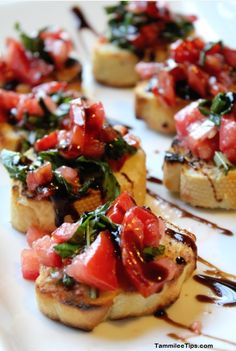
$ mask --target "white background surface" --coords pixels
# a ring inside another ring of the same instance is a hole
[[[150,351],[155,350],[154,342],[172,343],[176,341],[167,337],[167,333],[174,331],[181,335],[189,333],[170,326],[164,322],[153,317],[146,317],[118,322],[109,322],[103,323],[90,333],[86,333],[63,326],[46,318],[38,311],[35,300],[33,283],[23,280],[20,271],[20,252],[25,246],[25,237],[11,228],[9,212],[9,181],[6,172],[1,168],[0,173],[0,351],[63,351],[67,350],[74,351],[116,351],[124,349],[131,351]],[[121,90],[106,88],[94,83],[90,74],[90,58],[81,47],[80,39],[76,30],[76,24],[69,10],[73,2],[40,2],[34,1],[22,3],[16,3],[8,1],[0,6],[0,46],[2,50],[5,37],[14,34],[13,25],[18,20],[26,31],[42,27],[49,24],[57,24],[69,30],[77,45],[78,53],[85,66],[86,88],[89,94],[98,100],[102,100],[106,109],[108,116],[135,127],[135,133],[141,137],[144,149],[147,153],[147,162],[149,171],[158,177],[162,177],[161,169],[163,152],[170,144],[171,138],[159,135],[149,130],[143,122],[135,120],[133,110],[133,97],[132,90]],[[197,320],[202,321],[204,333],[228,339],[236,342],[236,308],[224,308],[219,306],[198,303],[195,299],[196,293],[210,293],[208,289],[190,279],[184,286],[180,298],[169,310],[169,315],[174,319],[188,325]],[[198,27],[201,34],[210,39],[223,38],[227,43],[236,46],[235,27],[236,6],[234,1],[185,1],[171,4],[180,11],[201,15]],[[196,234],[200,257],[204,257],[221,268],[231,273],[235,273],[236,260],[235,255],[236,241],[235,237],[227,237],[204,225],[189,219],[179,218],[173,218],[177,213],[170,212],[169,216],[173,220]],[[154,185],[153,189],[166,198],[199,215],[215,222],[220,225],[236,232],[236,213],[232,211],[211,211],[192,209],[180,202],[177,198],[173,198],[162,186]],[[104,15],[102,9],[104,2],[86,2],[80,2],[92,24],[101,32],[104,28]],[[189,341],[196,344],[205,343],[212,343],[215,350],[235,350],[236,347],[199,336],[193,338]],[[89,34],[83,36],[89,49],[94,38]],[[199,265],[198,272],[203,268]],[[155,150],[161,151],[158,155]]]

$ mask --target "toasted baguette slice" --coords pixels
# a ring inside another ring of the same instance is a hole
[[[170,151],[170,157],[165,158],[163,170],[164,172],[164,184],[170,191],[179,193],[181,199],[186,202],[194,206],[213,208],[236,209],[236,170],[229,171],[227,175],[220,169],[211,162],[206,162],[197,160],[192,157],[186,156],[186,151],[181,148],[175,140]]]
[[[147,123],[150,128],[162,133],[168,134],[172,134],[176,131],[175,127],[174,116],[179,110],[186,106],[188,102],[182,99],[178,98],[176,106],[172,107],[165,104],[161,98],[148,91],[148,82],[144,81],[137,84],[135,91],[135,114],[138,119],[143,119]]]
[[[22,134],[16,131],[14,127],[7,123],[3,122],[1,123],[0,124],[0,150],[5,149],[13,150],[17,150],[22,140]]]
[[[96,80],[101,83],[109,86],[116,87],[132,87],[137,83],[139,78],[137,73],[135,67],[139,60],[138,56],[131,52],[130,50],[122,49],[110,43],[102,43],[98,41],[95,46],[93,53],[93,73]],[[158,48],[155,55],[155,59],[158,61],[164,61],[167,56],[167,47],[163,46],[162,48]],[[145,60],[145,56],[143,59]]]
[[[34,225],[39,227],[48,232],[55,230],[55,222],[56,216],[55,209],[52,202],[49,200],[37,200],[32,198],[28,198],[22,194],[22,187],[20,182],[14,181],[12,186],[11,209],[11,221],[14,228],[22,232],[26,232],[30,225]],[[119,171],[114,173],[121,187],[121,191],[127,190],[134,198],[139,206],[144,204],[146,188],[146,176],[145,155],[143,150],[139,149],[136,154],[130,157]],[[99,191],[91,190],[88,195],[73,203],[73,208],[79,213],[93,210],[102,203],[101,195]],[[70,222],[71,218],[68,217],[64,219]]]
[[[89,331],[96,327],[100,323],[108,319],[113,320],[148,315],[152,314],[157,310],[167,307],[175,301],[179,296],[184,281],[190,277],[194,270],[196,265],[196,259],[195,240],[194,236],[189,233],[184,233],[182,237],[187,237],[187,240],[177,241],[178,236],[173,235],[175,231],[168,233],[168,229],[163,242],[166,248],[166,252],[168,257],[175,261],[178,256],[183,257],[187,264],[179,266],[179,275],[174,277],[171,281],[166,282],[160,292],[153,294],[146,298],[136,292],[127,292],[120,290],[112,292],[101,293],[98,298],[92,299],[88,297],[87,287],[77,282],[71,291],[56,283],[51,277],[49,268],[43,267],[39,276],[36,281],[36,297],[40,309],[45,315],[54,320],[57,320],[67,325]],[[192,243],[191,247],[189,244],[190,240]]]

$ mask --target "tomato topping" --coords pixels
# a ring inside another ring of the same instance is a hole
[[[223,48],[223,52],[226,62],[231,66],[235,68],[236,68],[236,50],[230,49],[232,48],[226,47],[224,46]]]
[[[101,102],[97,102],[93,103],[85,109],[87,118],[86,125],[86,127],[89,131],[93,133],[95,132],[96,133],[102,129],[104,125],[105,121],[105,113],[103,105]]]
[[[17,107],[18,104],[20,100],[21,94],[18,94],[12,91],[8,91],[1,89],[0,90],[0,106],[2,110],[4,110],[8,111],[12,109],[13,108]]]
[[[34,147],[37,152],[43,151],[56,147],[56,146],[58,142],[58,132],[56,131],[54,131],[47,135],[46,135],[40,139],[38,139],[35,143]]]
[[[230,115],[226,115],[222,117],[220,129],[219,133],[220,143],[220,151],[222,151],[232,163],[236,164],[236,118]]]
[[[163,70],[158,73],[157,78],[158,82],[156,86],[152,90],[154,94],[161,97],[166,104],[170,106],[174,106],[176,102],[175,85],[173,77],[168,71],[164,70]]]
[[[27,174],[26,179],[28,190],[34,192],[37,188],[38,186],[43,185],[48,183],[52,180],[53,176],[52,170],[52,166],[50,162],[45,163],[45,164],[33,171],[29,171]]]
[[[21,253],[21,266],[22,274],[24,279],[33,280],[34,280],[38,277],[39,273],[39,261],[38,257],[36,253],[33,249],[23,249]]]
[[[115,223],[120,224],[122,223],[126,212],[131,208],[136,205],[134,200],[133,199],[128,193],[127,191],[123,192],[114,200],[114,201],[109,209],[106,214],[110,219],[111,221]]]
[[[119,288],[116,273],[117,260],[113,245],[111,241],[109,233],[105,232],[101,232],[96,239],[87,250],[83,253],[79,255],[74,258],[72,264],[66,267],[66,273],[77,281],[99,289],[99,290],[104,291],[115,290]]]
[[[79,225],[76,223],[64,223],[59,227],[52,233],[52,237],[55,242],[58,243],[62,243],[71,239],[71,238],[77,229]]]
[[[24,48],[22,44],[14,39],[10,38],[7,42],[7,51],[5,59],[8,67],[13,73],[15,78],[26,83],[33,85],[39,83],[42,76],[49,74],[52,70],[52,67],[41,60],[37,58],[30,59],[27,55]]]
[[[26,235],[26,239],[29,246],[32,247],[33,242],[37,240],[45,235],[45,231],[35,226],[30,226],[27,231]]]
[[[84,156],[93,158],[97,158],[97,159],[101,158],[104,153],[105,149],[105,144],[102,142],[92,137],[88,136],[86,136],[85,143],[86,146],[85,147],[83,153]]]
[[[208,81],[209,77],[207,73],[206,73],[195,65],[189,65],[187,71],[187,77],[189,86],[195,91],[202,97],[205,97],[207,93],[207,89]]]
[[[69,83],[63,82],[51,81],[53,82],[49,82],[45,83],[35,86],[32,90],[33,93],[37,93],[42,92],[46,94],[52,94],[57,93],[57,92],[66,90],[66,89]]]
[[[44,40],[45,49],[49,54],[53,60],[57,68],[59,69],[63,68],[63,67],[69,56],[73,47],[73,45],[70,39],[69,38],[67,33],[60,29],[56,29],[58,30],[46,30],[40,33],[40,37]]]
[[[204,119],[204,117],[201,113],[198,108],[198,102],[194,102],[184,107],[186,108],[181,109],[174,117],[176,125],[177,134],[181,137],[186,137],[189,133],[189,126],[193,123],[201,121],[205,120]]]
[[[200,38],[196,38],[194,39],[178,40],[178,41],[171,45],[171,57],[178,63],[186,63],[184,62],[191,63],[197,63],[199,60],[200,55],[200,51],[204,48],[205,44]]]
[[[68,183],[75,184],[78,182],[78,171],[76,169],[66,166],[62,166],[56,169],[56,170]]]
[[[61,267],[62,263],[61,257],[57,254],[53,247],[54,247],[56,243],[54,241],[50,236],[46,235],[45,236],[39,239],[33,243],[33,248],[37,256],[40,263],[41,264],[50,267]]]
[[[163,264],[157,259],[146,263],[143,256],[143,248],[150,246],[158,246],[161,238],[164,234],[165,227],[163,221],[146,209],[138,207],[132,207],[125,215],[123,223],[123,228],[121,234],[121,239],[122,261],[129,277],[138,292],[139,292],[145,297],[157,292],[162,288],[164,282],[170,278],[170,266]],[[171,269],[176,266],[172,265]]]

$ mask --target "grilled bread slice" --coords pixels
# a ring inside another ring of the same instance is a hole
[[[47,232],[55,230],[56,211],[52,201],[43,199],[44,200],[38,200],[26,197],[22,192],[22,186],[20,182],[14,181],[12,187],[11,210],[11,221],[14,228],[22,232],[26,232],[30,225],[38,226]],[[146,176],[145,155],[142,149],[139,149],[136,154],[130,157],[125,163],[119,172],[115,172],[114,174],[120,185],[122,191],[127,190],[134,198],[139,205],[143,205],[145,197],[146,187]],[[73,207],[78,213],[82,213],[86,211],[90,211],[99,206],[102,202],[100,191],[90,190],[87,196],[81,198],[81,199],[74,202]],[[71,220],[71,218],[65,218],[66,221]],[[69,207],[72,204],[68,204]]]
[[[122,49],[110,43],[102,43],[98,41],[95,46],[93,54],[93,73],[95,78],[98,82],[109,86],[122,88],[134,86],[138,81],[139,77],[135,69],[135,67],[139,60],[138,56],[129,50]],[[163,48],[158,48],[155,55],[155,59],[158,61],[164,61],[167,56],[167,49],[164,45]],[[145,56],[143,59],[145,60]]]
[[[165,158],[163,170],[164,172],[164,184],[170,191],[178,193],[182,200],[194,206],[210,208],[236,209],[236,170],[231,170],[226,174],[219,168],[214,165],[213,162],[206,162],[202,160],[196,160],[179,145],[177,140],[175,140]]]
[[[128,292],[120,290],[113,292],[100,293],[98,298],[94,299],[88,298],[88,287],[82,284],[76,283],[71,290],[57,284],[51,275],[49,268],[43,267],[39,276],[36,281],[36,297],[40,310],[51,319],[59,321],[67,325],[89,331],[96,327],[100,323],[106,320],[116,320],[131,317],[143,316],[153,314],[156,310],[166,308],[175,301],[179,296],[184,281],[190,277],[194,270],[196,265],[196,252],[195,239],[193,235],[189,233],[177,233],[172,229],[168,227],[163,243],[166,248],[166,255],[175,262],[177,257],[181,257],[184,264],[179,265],[179,274],[169,281],[165,283],[161,291],[145,298],[137,292]]]
[[[174,116],[179,110],[186,106],[188,102],[182,99],[178,98],[176,106],[172,107],[167,105],[161,98],[148,91],[148,84],[147,80],[142,82],[138,83],[135,89],[135,114],[138,119],[143,119],[147,124],[150,128],[162,133],[167,134],[172,134],[176,131],[175,127]]]
[[[17,150],[22,140],[23,134],[15,130],[15,128],[9,124],[5,122],[1,122],[3,123],[0,123],[0,150],[5,149],[13,150]]]

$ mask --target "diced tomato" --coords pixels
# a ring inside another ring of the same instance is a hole
[[[116,272],[117,262],[115,251],[108,232],[101,232],[96,239],[87,250],[83,253],[79,255],[74,258],[72,264],[66,267],[66,273],[77,281],[99,289],[99,290],[104,291],[115,290],[119,288],[118,284]]]
[[[164,2],[152,1],[147,1],[146,4],[147,4],[147,8],[146,11],[149,16],[167,21],[169,21],[171,18],[170,12],[167,6],[162,3]]]
[[[120,126],[119,131],[118,129],[114,127],[114,128],[110,126],[105,126],[107,127],[103,127],[100,132],[100,137],[99,139],[103,142],[108,143],[112,141],[118,137],[118,132],[119,132],[123,135],[127,133],[127,128],[123,126]],[[124,134],[121,133],[123,132]]]
[[[77,150],[78,154],[80,154],[84,152],[85,144],[85,127],[83,126],[74,125],[71,131],[70,144],[74,146]]]
[[[6,112],[2,109],[0,107],[0,123],[5,122],[7,122],[8,118],[8,116]]]
[[[163,221],[146,209],[138,207],[133,207],[125,215],[123,223],[123,228],[121,234],[121,240],[122,262],[129,277],[138,292],[139,292],[145,297],[157,292],[160,290],[164,282],[172,277],[170,273],[170,269],[173,270],[174,265],[170,266],[157,259],[150,262],[145,262],[143,255],[143,248],[150,246],[158,246],[161,238],[164,234],[165,227]]]
[[[220,151],[222,151],[233,164],[236,164],[236,120],[234,116],[228,116],[226,115],[222,117],[219,135],[220,135]]]
[[[157,26],[155,23],[151,23],[141,27],[140,30],[136,36],[131,40],[130,39],[131,42],[136,48],[140,49],[144,49],[147,47],[151,47],[151,46],[156,44],[157,40],[157,39],[162,28],[162,25]]]
[[[125,214],[128,210],[136,205],[134,199],[129,195],[127,191],[124,191],[116,198],[107,212],[107,214],[106,214],[110,219],[111,221],[115,223],[120,224],[123,222],[124,216]]]
[[[34,280],[38,277],[39,273],[39,266],[40,266],[38,257],[34,250],[32,249],[23,249],[21,253],[21,268],[24,279],[33,280]]]
[[[222,55],[218,54],[213,54],[215,55],[206,55],[205,63],[204,65],[204,69],[209,73],[215,75],[219,74],[222,70],[223,72],[224,64],[224,59]]]
[[[37,93],[42,92],[46,94],[52,94],[56,93],[60,91],[64,91],[67,88],[68,84],[67,82],[61,82],[54,81],[50,82],[44,83],[34,87],[32,90],[33,93]]]
[[[176,102],[175,85],[175,84],[174,80],[172,76],[168,71],[164,70],[163,70],[158,73],[157,78],[157,84],[158,85],[153,88],[153,93],[156,95],[161,97],[166,104],[170,106],[174,106]]]
[[[86,120],[86,132],[94,132],[97,134],[102,128],[105,122],[105,113],[103,105],[101,102],[95,102],[97,103],[92,103],[90,106],[85,109],[87,119]]]
[[[177,134],[181,137],[186,137],[189,133],[189,126],[193,123],[199,121],[203,121],[205,118],[201,113],[198,108],[198,102],[194,102],[184,107],[186,108],[181,109],[174,117],[176,125]]]
[[[178,40],[178,41],[171,45],[171,57],[178,63],[198,63],[200,55],[201,50],[204,48],[205,44],[200,38],[196,38],[194,39]]]
[[[62,261],[60,256],[58,255],[54,249],[55,244],[56,244],[52,238],[48,235],[43,236],[45,237],[40,238],[36,241],[33,244],[33,248],[37,256],[40,263],[41,264],[50,267],[59,267],[62,265]]]
[[[40,139],[37,140],[34,146],[35,150],[38,152],[43,151],[56,147],[56,146],[58,143],[58,132],[56,131],[54,131],[49,134],[44,136]]]
[[[45,163],[45,164],[33,171],[29,171],[27,174],[26,179],[27,186],[29,191],[33,191],[32,192],[36,190],[38,186],[43,185],[48,183],[52,180],[53,176],[52,170],[52,166],[50,162]]]
[[[37,58],[30,58],[26,53],[24,48],[22,44],[14,39],[11,38],[7,40],[7,50],[5,58],[8,68],[14,73],[14,77],[19,80],[26,83],[33,85],[39,83],[42,76],[49,74],[52,70],[52,67],[41,60]]]
[[[58,243],[62,243],[67,241],[70,240],[73,235],[77,229],[79,225],[76,223],[64,223],[59,227],[52,233],[52,237],[55,242]]]
[[[46,30],[40,33],[40,37],[44,40],[45,49],[49,54],[53,60],[57,68],[59,69],[63,68],[64,65],[68,58],[73,46],[71,41],[69,38],[67,33],[60,29],[55,29],[57,30]]]
[[[12,91],[8,91],[1,89],[0,90],[0,108],[6,111],[10,111],[13,108],[17,107],[18,104],[20,99],[21,95],[16,93]]]
[[[105,149],[105,144],[102,142],[92,137],[86,136],[84,149],[83,151],[83,155],[87,157],[98,159],[102,157],[104,153]]]
[[[33,96],[29,94],[28,95],[24,94],[26,95],[21,95],[17,108],[17,112],[16,117],[18,121],[21,121],[26,113],[27,113],[32,116],[35,116],[40,117],[44,115],[44,113],[40,105],[39,104],[38,99]]]
[[[190,87],[202,97],[206,97],[207,93],[207,87],[208,83],[209,75],[201,69],[195,65],[190,65],[188,66],[187,75],[188,83]]]
[[[160,70],[164,68],[164,64],[159,62],[140,62],[136,65],[135,69],[136,71],[143,80],[148,79],[149,79],[159,72],[160,72]]]
[[[43,230],[38,227],[34,226],[30,226],[27,231],[26,235],[26,239],[29,246],[32,247],[33,242],[44,236],[46,234],[44,230]]]
[[[56,169],[56,170],[68,183],[75,184],[78,179],[78,171],[76,169],[66,166],[62,166]]]
[[[223,54],[227,63],[234,68],[236,68],[236,50],[232,49],[228,47],[223,47]]]

